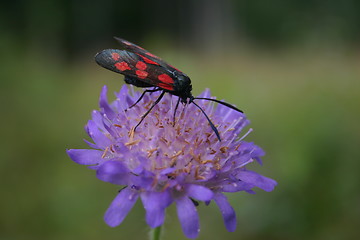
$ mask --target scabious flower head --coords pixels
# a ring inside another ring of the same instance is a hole
[[[75,163],[86,165],[95,170],[99,179],[114,184],[126,186],[117,195],[106,212],[104,218],[108,225],[114,227],[120,224],[134,205],[136,201],[140,198],[146,211],[146,223],[153,228],[158,227],[164,223],[165,213],[166,208],[172,203],[176,204],[177,212],[184,234],[189,238],[196,238],[200,230],[196,203],[202,201],[208,204],[213,200],[221,211],[227,231],[234,231],[236,227],[236,216],[224,193],[244,191],[254,193],[252,189],[257,187],[267,191],[272,191],[277,182],[247,169],[246,165],[255,161],[260,163],[260,157],[265,153],[253,143],[244,141],[240,134],[244,128],[249,122],[244,115],[220,104],[215,108],[213,103],[205,100],[196,100],[199,105],[203,107],[219,131],[222,141],[218,140],[205,117],[194,104],[185,105],[178,108],[174,122],[174,110],[177,100],[176,96],[166,94],[134,132],[134,129],[141,117],[158,97],[158,93],[147,94],[135,107],[128,109],[141,95],[124,85],[116,95],[117,99],[109,105],[107,98],[107,87],[103,88],[100,98],[100,111],[93,111],[92,118],[85,127],[94,143],[87,142],[92,149],[71,149],[66,152]],[[198,97],[210,97],[210,91],[206,90]]]

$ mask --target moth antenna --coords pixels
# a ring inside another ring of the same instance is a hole
[[[230,108],[239,112],[243,113],[243,111],[230,104],[216,99],[206,98],[197,97],[193,99],[200,99],[207,100],[219,103],[220,104],[224,105]]]
[[[219,141],[221,142],[221,139],[219,133],[217,129],[210,119],[202,108],[197,104],[191,100],[190,102],[191,102],[197,107],[198,107],[205,116],[207,119],[212,129],[215,133]]]

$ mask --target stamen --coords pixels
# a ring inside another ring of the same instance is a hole
[[[169,146],[170,144],[170,143],[165,137],[161,137],[160,140],[165,143],[165,144]]]
[[[183,153],[181,149],[180,151],[179,151],[169,158],[173,159],[176,158],[182,154]]]
[[[224,147],[226,146],[222,147],[221,146],[220,150],[222,153],[226,153],[229,148],[230,147]]]
[[[135,145],[141,141],[139,138],[138,140],[136,140],[125,143],[125,146],[131,146]]]
[[[103,154],[102,154],[101,158],[105,158],[105,155],[106,157],[108,150],[109,152],[109,147],[106,147]]]
[[[153,103],[153,101],[149,101],[144,107],[145,109],[149,109],[150,107]]]
[[[163,166],[165,167],[156,167],[153,169],[157,170],[161,170],[159,171],[166,169],[168,167]]]
[[[251,128],[238,140],[241,141],[249,134],[254,130]]]
[[[133,140],[135,131],[135,127],[132,127],[128,133],[128,136],[131,142]]]
[[[115,151],[113,148],[113,145],[110,146],[110,150],[113,154]]]
[[[200,176],[199,174],[199,170],[200,166],[198,166],[195,168],[195,172],[194,176],[196,180],[203,180],[206,178],[204,176]]]
[[[192,162],[188,162],[190,163],[184,168],[183,167],[183,172],[189,174],[191,172]]]
[[[211,160],[204,160],[199,163],[203,164],[212,163],[214,162]]]
[[[158,148],[152,148],[154,149],[147,150],[148,153],[147,157],[150,158],[154,152],[158,150]]]
[[[166,183],[168,184],[165,184],[161,190],[161,192],[164,192],[170,185],[170,183]]]
[[[181,131],[180,133],[181,129],[180,125],[177,125],[177,127],[175,129],[177,133],[177,135],[181,136],[179,135],[181,135]]]

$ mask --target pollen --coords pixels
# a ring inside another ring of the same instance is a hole
[[[217,151],[211,148],[210,149],[210,154],[215,154]]]
[[[230,147],[224,147],[226,146],[222,147],[221,146],[220,150],[222,153],[226,153],[229,148]]]

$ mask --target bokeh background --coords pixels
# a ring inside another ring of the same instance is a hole
[[[263,168],[255,164],[250,168],[279,181],[275,192],[267,193],[258,190],[256,195],[241,193],[228,196],[238,215],[238,227],[235,233],[228,233],[223,225],[221,216],[216,206],[200,206],[201,231],[199,239],[335,239],[360,239],[360,126],[360,1],[352,0],[272,0],[175,0],[100,1],[70,0],[17,0],[0,2],[0,58],[1,150],[0,173],[1,186],[0,209],[0,239],[8,240],[29,239],[146,239],[148,232],[142,206],[139,201],[120,227],[110,228],[102,221],[103,214],[118,191],[118,187],[95,179],[94,172],[71,161],[64,151],[68,148],[87,148],[82,139],[86,137],[83,127],[90,117],[91,110],[98,108],[98,98],[102,85],[109,85],[110,93],[118,90],[124,84],[122,76],[96,66],[93,55],[102,49],[119,47],[112,37],[118,36],[139,44],[185,72],[192,78],[195,96],[208,86],[214,95],[236,105],[245,111],[254,130],[248,137],[248,141],[254,141],[266,151]],[[167,212],[164,239],[185,239],[173,206]]]

